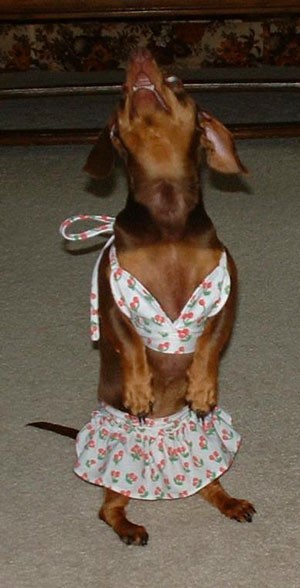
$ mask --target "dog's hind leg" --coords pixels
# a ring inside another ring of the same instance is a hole
[[[211,504],[219,509],[221,513],[229,518],[237,520],[239,522],[251,522],[254,514],[256,513],[254,506],[246,500],[233,498],[223,488],[219,480],[215,480],[200,491],[200,495]]]
[[[104,501],[99,513],[100,519],[107,523],[119,536],[122,541],[128,545],[134,544],[135,545],[146,545],[148,541],[148,534],[145,528],[130,522],[126,517],[125,509],[130,499],[125,496],[115,492],[109,489],[105,489],[105,494]]]

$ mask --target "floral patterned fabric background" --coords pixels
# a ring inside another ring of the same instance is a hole
[[[259,21],[239,20],[213,21],[154,22],[150,23],[84,22],[38,24],[0,25],[0,72],[25,71],[31,69],[39,69],[45,71],[74,71],[81,72],[123,69],[132,50],[138,47],[148,47],[163,65],[171,65],[175,60],[177,69],[187,69],[191,70],[206,67],[224,67],[228,66],[249,67],[258,67],[262,65],[287,66],[300,66],[300,17],[287,17],[287,18]]]

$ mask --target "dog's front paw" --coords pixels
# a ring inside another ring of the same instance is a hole
[[[186,396],[186,401],[190,408],[192,410],[196,413],[197,417],[202,419],[210,413],[214,409],[217,404],[217,395],[216,386],[208,381],[204,385],[201,381],[201,385],[194,383],[189,385]]]
[[[145,388],[140,385],[136,386],[132,386],[126,390],[126,394],[123,402],[125,407],[131,415],[138,417],[142,423],[148,415],[152,413],[153,406],[154,402],[154,396],[150,387]]]
[[[147,410],[144,410],[144,411],[136,409],[136,410],[137,411],[133,412],[132,408],[130,408],[126,407],[128,411],[131,415],[136,417],[138,418],[141,425],[143,425],[147,417],[151,416],[153,409],[153,404],[151,401],[148,406]]]
[[[133,362],[125,367],[124,372],[123,404],[127,411],[131,414],[143,420],[147,415],[151,413],[155,398],[152,389],[152,375],[146,362]]]
[[[214,409],[216,406],[216,404],[214,404],[205,409],[203,408],[196,408],[192,403],[188,403],[188,406],[190,410],[194,412],[198,420],[200,420],[204,421],[205,417],[209,415]]]

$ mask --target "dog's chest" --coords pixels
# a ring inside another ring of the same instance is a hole
[[[141,248],[129,252],[121,253],[119,257],[119,262],[122,267],[142,284],[152,294],[166,314],[172,321],[176,320],[183,308],[198,286],[213,269],[217,264],[221,253],[211,250],[202,250],[192,247],[171,245],[166,245]]]

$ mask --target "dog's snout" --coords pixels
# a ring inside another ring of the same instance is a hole
[[[144,48],[134,51],[131,57],[132,61],[134,61],[137,63],[141,64],[145,62],[145,61],[149,61],[153,59],[152,56],[152,55],[148,49]]]

